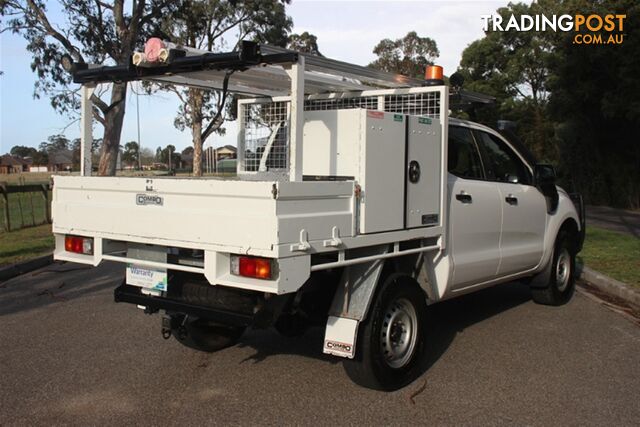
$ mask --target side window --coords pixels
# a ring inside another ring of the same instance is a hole
[[[448,154],[448,171],[454,175],[461,178],[476,179],[483,179],[482,165],[480,159],[477,149],[470,130],[466,128],[455,126],[449,126]]]
[[[478,143],[480,149],[483,153],[485,158],[485,170],[487,179],[500,182],[507,182],[525,184],[531,184],[532,180],[530,172],[520,158],[501,140],[495,136],[486,132],[474,130],[474,134]]]

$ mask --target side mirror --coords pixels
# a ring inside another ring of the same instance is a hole
[[[506,177],[506,182],[515,184],[519,183],[519,178],[517,175],[511,174],[507,174]]]
[[[555,170],[553,166],[548,164],[536,164],[534,168],[534,174],[536,185],[540,187],[550,185],[555,185],[556,178],[556,174]]]
[[[534,172],[535,184],[539,190],[545,197],[547,205],[547,212],[551,213],[555,211],[559,202],[559,195],[555,184],[556,178],[555,170],[552,165],[544,164],[536,164],[534,167]]]

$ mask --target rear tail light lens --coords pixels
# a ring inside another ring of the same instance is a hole
[[[74,236],[67,235],[65,238],[65,251],[69,252],[88,255],[93,255],[93,238],[84,237],[78,236]]]
[[[268,258],[241,256],[231,255],[231,270],[232,274],[240,276],[262,279],[272,279],[272,260]]]

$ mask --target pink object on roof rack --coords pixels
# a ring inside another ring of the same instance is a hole
[[[147,40],[144,51],[146,58],[147,62],[157,62],[162,59],[160,56],[162,52],[166,47],[163,41],[159,38],[154,37]]]

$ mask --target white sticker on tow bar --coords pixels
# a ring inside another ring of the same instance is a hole
[[[157,291],[167,291],[167,270],[165,269],[151,268],[139,266],[132,264],[127,264],[126,273],[126,280],[127,284],[140,287],[146,289]]]
[[[326,327],[325,337],[323,351],[324,353],[342,357],[353,358],[355,354],[355,350],[358,324],[357,320],[333,316],[329,316]]]

